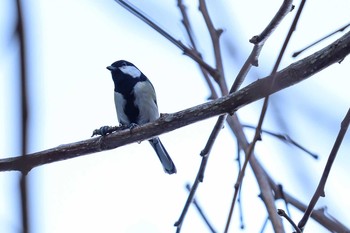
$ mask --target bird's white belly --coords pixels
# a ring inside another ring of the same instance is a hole
[[[154,121],[159,118],[159,113],[158,108],[156,102],[156,96],[153,88],[151,84],[147,81],[142,81],[144,82],[138,82],[134,87],[135,104],[139,109],[139,113],[138,124],[143,124]]]

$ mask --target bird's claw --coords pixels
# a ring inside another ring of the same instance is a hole
[[[92,136],[91,137],[98,135],[105,136],[114,132],[115,131],[117,131],[119,127],[115,126],[114,127],[112,126],[103,126],[98,129],[95,129],[93,132]]]
[[[139,125],[135,123],[132,123],[127,126],[130,130],[131,130],[139,126]]]
[[[133,129],[139,126],[140,125],[134,124],[136,123],[132,123],[128,125],[110,126],[103,126],[98,129],[95,129],[91,137],[100,135],[101,136],[105,136],[114,132],[117,131],[128,129],[132,130]]]

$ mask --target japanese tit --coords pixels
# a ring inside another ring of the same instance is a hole
[[[136,66],[129,62],[124,60],[118,60],[106,68],[111,71],[114,84],[114,95],[115,105],[119,123],[124,126],[130,126],[134,124],[140,125],[157,120],[159,118],[159,114],[156,97],[155,89],[148,79]],[[156,153],[166,173],[171,174],[176,173],[176,168],[172,160],[158,137],[156,137],[149,140],[149,141]]]

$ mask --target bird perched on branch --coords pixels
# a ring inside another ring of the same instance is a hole
[[[114,84],[114,99],[119,123],[123,126],[133,127],[136,125],[140,125],[157,120],[159,117],[159,113],[156,98],[155,89],[149,80],[136,66],[129,62],[124,60],[118,60],[106,68],[111,71]],[[159,159],[163,166],[165,172],[169,174],[176,173],[176,168],[172,160],[158,137],[156,137],[149,140]]]

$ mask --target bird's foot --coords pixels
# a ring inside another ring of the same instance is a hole
[[[91,137],[98,135],[103,136],[105,136],[112,133],[116,131],[122,130],[122,127],[120,126],[103,126],[98,129],[95,129],[93,132],[92,136]]]
[[[135,123],[132,123],[127,126],[125,126],[131,130],[139,126],[139,125]]]

